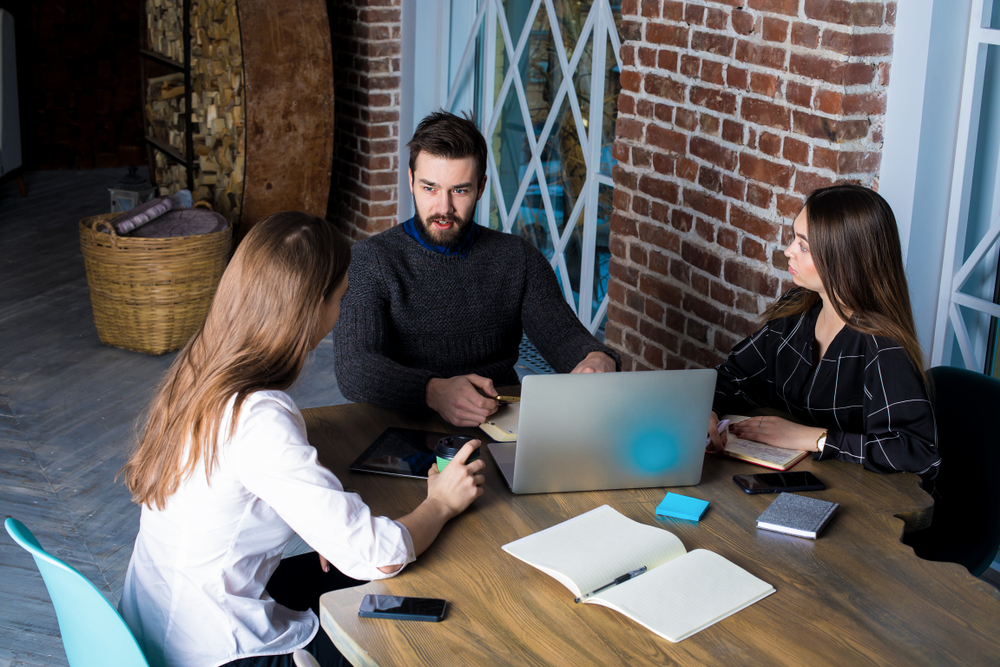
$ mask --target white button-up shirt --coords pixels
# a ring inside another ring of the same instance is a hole
[[[364,581],[389,577],[376,568],[414,561],[412,541],[404,525],[384,517],[375,517],[357,494],[345,492],[337,477],[317,462],[316,450],[308,443],[304,420],[289,396],[281,391],[261,391],[250,395],[243,405],[233,439],[226,441],[232,401],[222,423],[218,464],[208,481],[202,465],[168,498],[164,510],[142,508],[140,528],[126,577],[119,609],[154,667],[213,667],[246,657],[289,653],[310,643],[320,625],[313,611],[295,612],[276,604],[264,589],[281,558],[284,546],[295,533],[347,575]]]

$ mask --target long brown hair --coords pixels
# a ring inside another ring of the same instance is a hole
[[[228,431],[232,434],[245,399],[256,390],[288,388],[300,373],[319,325],[321,301],[329,296],[344,277],[350,261],[350,247],[328,221],[300,212],[275,213],[253,227],[240,245],[224,273],[204,323],[179,354],[161,382],[150,405],[142,434],[121,472],[135,502],[162,509],[168,499],[203,460],[207,479],[218,462],[218,440],[227,403],[236,396]]]
[[[805,203],[810,253],[831,305],[847,326],[859,332],[892,339],[902,346],[918,370],[923,371],[923,355],[916,336],[896,221],[890,206],[878,193],[858,185],[842,184],[816,190],[810,194]],[[790,291],[766,310],[760,318],[765,321],[807,312],[820,300],[818,293],[800,287]]]

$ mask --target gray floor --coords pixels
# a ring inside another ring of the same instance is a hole
[[[153,357],[101,345],[95,330],[79,243],[78,223],[83,217],[108,211],[110,187],[127,172],[123,169],[107,170],[26,173],[28,197],[22,200],[13,181],[0,185],[0,395],[0,516],[13,516],[27,525],[47,550],[77,568],[111,600],[117,604],[140,515],[123,486],[114,479],[122,463],[134,425],[156,383],[176,355]],[[23,665],[67,665],[56,618],[43,583],[30,557],[0,530],[0,667]],[[332,371],[332,344],[329,338],[322,342],[296,386],[290,392],[300,407],[344,403]]]

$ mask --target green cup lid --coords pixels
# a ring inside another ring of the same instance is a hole
[[[466,443],[478,439],[470,436],[449,436],[440,439],[434,449],[435,455],[443,459],[451,460],[461,449]],[[476,460],[479,456],[478,449],[470,455],[469,461]]]

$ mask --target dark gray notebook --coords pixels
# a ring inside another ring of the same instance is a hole
[[[839,504],[801,495],[786,492],[780,494],[757,519],[757,528],[811,539],[815,539],[837,511]]]

